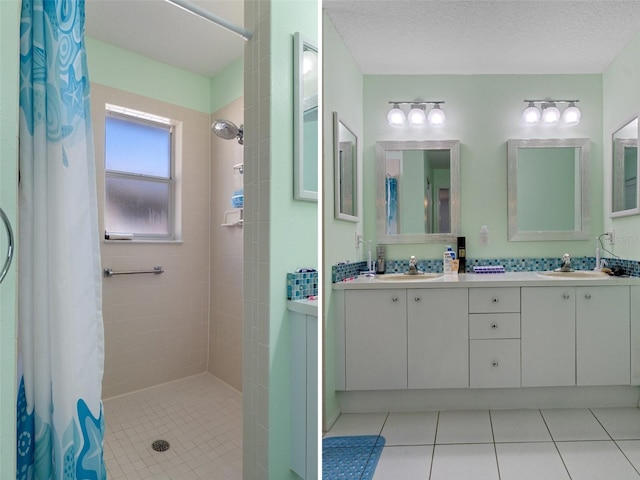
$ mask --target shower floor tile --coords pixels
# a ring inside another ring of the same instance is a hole
[[[205,478],[211,480],[242,480],[242,394],[209,374],[202,374],[130,394],[104,400],[105,429],[104,454],[109,480],[160,480],[165,479],[196,480]],[[151,445],[155,440],[166,440],[171,447],[163,452],[154,451]]]

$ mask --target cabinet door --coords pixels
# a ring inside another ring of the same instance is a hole
[[[520,339],[493,339],[491,340],[470,340],[470,388],[516,388],[521,386]]]
[[[597,286],[595,287],[576,287],[577,326],[576,331],[577,353],[577,385],[630,385],[630,305],[629,286]]]
[[[407,294],[408,326],[408,388],[463,388],[469,386],[468,337],[468,289],[464,288],[454,289],[408,289]]]
[[[521,323],[522,386],[567,386],[576,384],[575,357],[575,287],[523,287],[521,291],[522,302]]]
[[[407,337],[406,290],[387,289],[383,290],[353,290],[346,293],[345,313],[346,331],[346,390],[407,389]]]

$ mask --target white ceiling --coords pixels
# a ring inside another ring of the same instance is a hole
[[[548,73],[602,73],[615,57],[640,29],[640,0],[322,0],[323,6],[363,73],[368,74],[525,74]],[[211,77],[242,55],[244,40],[222,28],[185,11],[163,0],[86,0],[86,35],[197,74]],[[190,0],[196,4],[239,26],[243,25],[244,0]]]
[[[163,0],[86,0],[86,16],[85,31],[86,35],[107,43],[129,50],[170,65],[207,77],[212,77],[243,54],[244,40],[235,34]],[[210,11],[216,15],[238,26],[243,26],[244,18],[244,0],[190,0],[191,3]]]
[[[603,1],[581,0],[323,0],[323,6],[361,70],[364,74],[529,74],[602,73],[640,29],[640,0],[611,0]]]

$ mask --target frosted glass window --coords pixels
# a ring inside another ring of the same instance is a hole
[[[170,196],[170,185],[166,183],[122,177],[106,177],[105,228],[107,232],[132,233],[142,235],[157,235],[168,236],[170,232],[169,212]]]
[[[169,122],[156,122],[136,116],[130,116],[120,113],[107,112],[105,127],[105,233],[132,233],[134,240],[148,238],[169,239],[173,238],[172,211],[173,136],[172,127]]]

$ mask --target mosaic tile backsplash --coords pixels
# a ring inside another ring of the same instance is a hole
[[[311,296],[318,296],[318,271],[313,272],[305,272],[287,273],[287,298],[290,300],[299,300],[308,298]]]
[[[466,272],[472,272],[474,266],[504,266],[506,272],[546,271],[560,267],[560,258],[530,258],[466,259]],[[336,283],[359,275],[361,271],[366,271],[366,261],[336,265],[332,267],[332,282]],[[605,258],[608,268],[618,267],[622,268],[626,275],[640,277],[640,261],[611,258]],[[417,265],[420,271],[441,273],[443,269],[442,259],[428,259],[426,260],[418,260]],[[595,268],[595,257],[572,257],[571,262],[572,268],[578,270],[590,270]],[[385,273],[402,273],[408,271],[408,260],[386,260]]]

